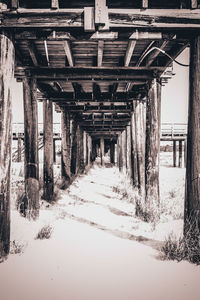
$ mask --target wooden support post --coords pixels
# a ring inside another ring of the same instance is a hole
[[[43,170],[43,198],[48,201],[52,201],[53,200],[54,190],[54,180],[53,159],[53,110],[52,101],[50,100],[44,100],[43,103],[43,133],[44,149]]]
[[[104,143],[104,138],[101,138],[100,141],[100,153],[101,161],[101,165],[104,166],[104,146],[105,148]]]
[[[37,103],[37,87],[35,78],[29,78],[25,77],[23,80],[24,104],[24,130],[25,164],[25,190],[27,202],[25,205],[25,215],[29,218],[37,219],[39,212],[39,172],[38,149],[38,126]]]
[[[114,164],[117,165],[117,159],[118,161],[117,156],[118,156],[117,151],[117,143],[115,143],[114,148],[115,146],[115,150],[114,155],[115,153],[114,158]]]
[[[185,234],[189,231],[193,236],[193,242],[196,238],[196,241],[198,244],[200,232],[200,154],[200,111],[200,47],[200,35],[195,37],[191,40],[190,47],[190,73],[189,77],[190,81],[189,93],[188,128],[187,153],[186,178],[185,208],[184,230]]]
[[[17,144],[18,142],[17,147],[17,162],[21,162],[22,160],[22,140],[18,135],[18,137]]]
[[[56,139],[53,139],[53,162],[56,163]]]
[[[12,119],[11,96],[11,85],[13,81],[14,77],[14,49],[13,44],[5,35],[0,35],[0,101],[0,165],[0,261],[4,258],[9,254],[10,244],[10,176],[11,158],[12,136]]]
[[[80,170],[81,174],[83,172],[85,168],[84,157],[84,134],[82,128],[80,128],[80,155],[79,153],[80,159],[79,157],[80,163]]]
[[[117,166],[119,169],[119,157],[120,147],[119,143],[120,143],[119,139],[120,141],[120,136],[118,136],[117,141]]]
[[[137,163],[138,179],[138,185],[141,197],[144,198],[145,196],[145,158],[146,138],[146,103],[142,101],[137,101],[139,102],[136,102],[135,112],[136,116],[135,116],[136,142]]]
[[[143,9],[147,9],[148,7],[148,0],[142,0],[142,7]]]
[[[68,111],[64,110],[63,110],[61,114],[61,127],[62,137],[61,152],[62,150],[61,159],[61,174],[63,181],[65,181],[69,182],[71,177],[71,145],[70,126],[70,114]]]
[[[135,119],[136,115],[134,110],[134,112],[131,116],[131,170],[133,185],[134,187],[138,188],[138,174],[137,151],[137,146],[136,133],[137,131]]]
[[[123,169],[123,165],[122,150],[122,135],[121,133],[119,137],[118,135],[118,141],[119,139],[118,144],[118,154],[119,158],[118,159],[119,169],[120,173]]]
[[[84,166],[88,165],[87,164],[87,135],[85,131],[83,133],[83,152],[84,162]]]
[[[114,160],[115,156],[115,145],[113,141],[111,141],[110,144],[110,163],[113,164],[115,163],[115,158]]]
[[[51,8],[54,9],[58,9],[59,7],[59,0],[51,0]]]
[[[197,9],[198,7],[198,0],[190,0],[191,4],[191,9]]]
[[[94,16],[95,12],[94,11],[94,7],[84,7],[84,30],[87,32],[94,32],[95,30],[95,23]]]
[[[182,141],[179,141],[179,168],[182,168]]]
[[[16,9],[19,7],[19,0],[11,0],[11,9],[15,10]]]
[[[88,137],[87,141],[88,149],[88,166],[92,165],[91,164],[91,158],[92,144],[92,140],[90,135],[88,133],[87,137]]]
[[[173,143],[173,167],[176,167],[176,140],[174,140]]]
[[[132,156],[131,141],[131,125],[130,122],[126,128],[127,138],[127,172],[129,175],[131,179],[132,177]]]
[[[77,162],[76,164],[77,156],[77,123],[75,119],[73,119],[72,124],[72,138],[71,140],[72,144],[71,151],[71,172],[74,176],[76,174],[77,168],[76,170]]]
[[[122,149],[121,147],[122,155],[122,166],[123,172],[126,172],[126,130],[124,130],[121,135],[121,139],[122,145],[121,143]]]
[[[184,143],[184,167],[186,168],[187,154],[187,138],[185,138]]]
[[[146,185],[145,216],[146,221],[153,221],[159,219],[159,205],[160,201],[159,188],[159,163],[160,157],[159,159],[160,149],[160,134],[161,100],[161,84],[155,79],[154,79],[151,86],[149,91],[149,95],[147,103],[147,116],[146,139],[146,156],[145,177]]]

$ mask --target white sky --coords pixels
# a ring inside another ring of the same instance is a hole
[[[173,70],[176,74],[173,78],[169,80],[168,84],[162,88],[162,94],[161,117],[161,123],[187,123],[188,96],[188,83],[189,81],[188,76],[189,72],[189,68],[184,67],[174,64],[174,70]],[[13,122],[16,123],[23,122],[23,102],[22,83],[13,82]],[[188,64],[189,58],[189,50],[188,48],[176,59],[179,61]],[[38,121],[42,123],[42,103],[39,103],[38,108]],[[60,114],[54,113],[54,122],[59,122],[60,118]]]

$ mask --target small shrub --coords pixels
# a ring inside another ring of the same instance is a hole
[[[190,228],[183,237],[178,238],[172,233],[167,237],[165,241],[163,246],[161,248],[161,258],[162,258],[166,260],[178,260],[176,261],[186,260],[192,263],[198,264],[199,266],[200,262],[200,232],[199,228],[195,233],[191,225],[191,227]]]
[[[172,233],[170,233],[168,237],[166,239],[161,249],[162,257],[163,259],[168,260],[174,260],[181,261],[183,258],[184,260],[184,238],[180,237],[178,238]]]
[[[51,237],[52,233],[53,230],[51,226],[47,225],[43,227],[38,233],[35,239],[49,239]]]
[[[19,212],[20,212],[21,216],[26,217],[26,211],[28,207],[28,200],[24,191],[20,190],[19,190],[16,200],[16,207]]]
[[[23,243],[19,242],[15,240],[13,241],[11,241],[10,244],[10,254],[20,254],[24,253],[24,251],[27,245]]]

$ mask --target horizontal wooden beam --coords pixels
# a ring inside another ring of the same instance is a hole
[[[136,9],[108,9],[109,22],[110,28],[118,28],[122,27],[137,28],[159,28],[186,28],[191,29],[200,27],[200,10],[196,9],[192,10],[188,9],[148,9],[144,10]],[[1,22],[1,28],[61,28],[84,27],[84,22],[82,16],[84,9],[58,9],[54,10],[50,9],[18,9],[14,11],[2,11],[3,16]]]
[[[88,127],[86,126],[102,126],[103,124],[106,125],[118,125],[123,126],[127,125],[127,123],[131,120],[129,119],[126,121],[118,119],[114,120],[103,120],[103,119],[100,121],[83,121],[79,123],[80,125]]]
[[[87,112],[88,114],[99,113],[106,113],[110,112],[108,113],[125,112],[132,112],[132,110],[130,109],[123,108],[125,109],[116,108],[112,109],[113,108],[84,108],[80,107],[82,108],[76,107],[72,108],[72,107],[69,108],[64,105],[59,105],[60,108],[66,108],[68,111],[76,113],[85,113]]]
[[[105,106],[109,106],[113,105],[117,107],[118,106],[123,106],[132,105],[132,102],[134,101],[125,101],[127,102],[120,101],[116,102],[112,101],[63,101],[65,100],[60,101],[49,99],[52,101],[57,103],[58,104],[72,105],[77,106],[83,106],[85,105],[96,106],[100,105]]]
[[[117,68],[109,67],[67,67],[63,68],[41,67],[36,68],[32,67],[25,68],[18,67],[16,70],[15,75],[17,78],[21,77],[34,76],[39,79],[43,79],[52,80],[59,79],[68,80],[77,79],[81,81],[84,80],[95,79],[104,80],[106,79],[111,80],[116,79],[121,80],[148,79],[152,79],[157,77],[165,71],[165,67],[152,67],[148,68],[142,67],[115,67]]]
[[[49,95],[49,99],[55,102],[63,101],[70,102],[94,102],[101,101],[102,103],[105,101],[110,103],[115,102],[128,102],[136,100],[138,100],[136,92],[116,92],[113,98],[111,100],[112,93],[106,92],[101,92],[99,95],[98,99],[95,99],[98,101],[94,101],[94,95],[92,92],[86,93],[81,92],[76,95],[72,92],[62,92],[56,93]],[[42,101],[42,96],[40,96],[40,97]]]

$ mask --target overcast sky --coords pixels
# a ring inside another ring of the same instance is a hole
[[[173,78],[169,80],[168,84],[162,88],[162,94],[161,117],[161,123],[187,123],[188,96],[188,83],[189,81],[188,76],[189,72],[189,68],[183,67],[182,67],[174,63],[173,70],[176,74]],[[16,123],[23,122],[23,101],[22,84],[15,82],[13,84],[13,122]],[[179,61],[187,64],[189,60],[189,50],[188,48],[176,59]],[[42,103],[39,103],[38,108],[39,106],[38,113],[39,117],[38,121],[42,123]],[[59,122],[60,114],[54,113],[54,122]]]

